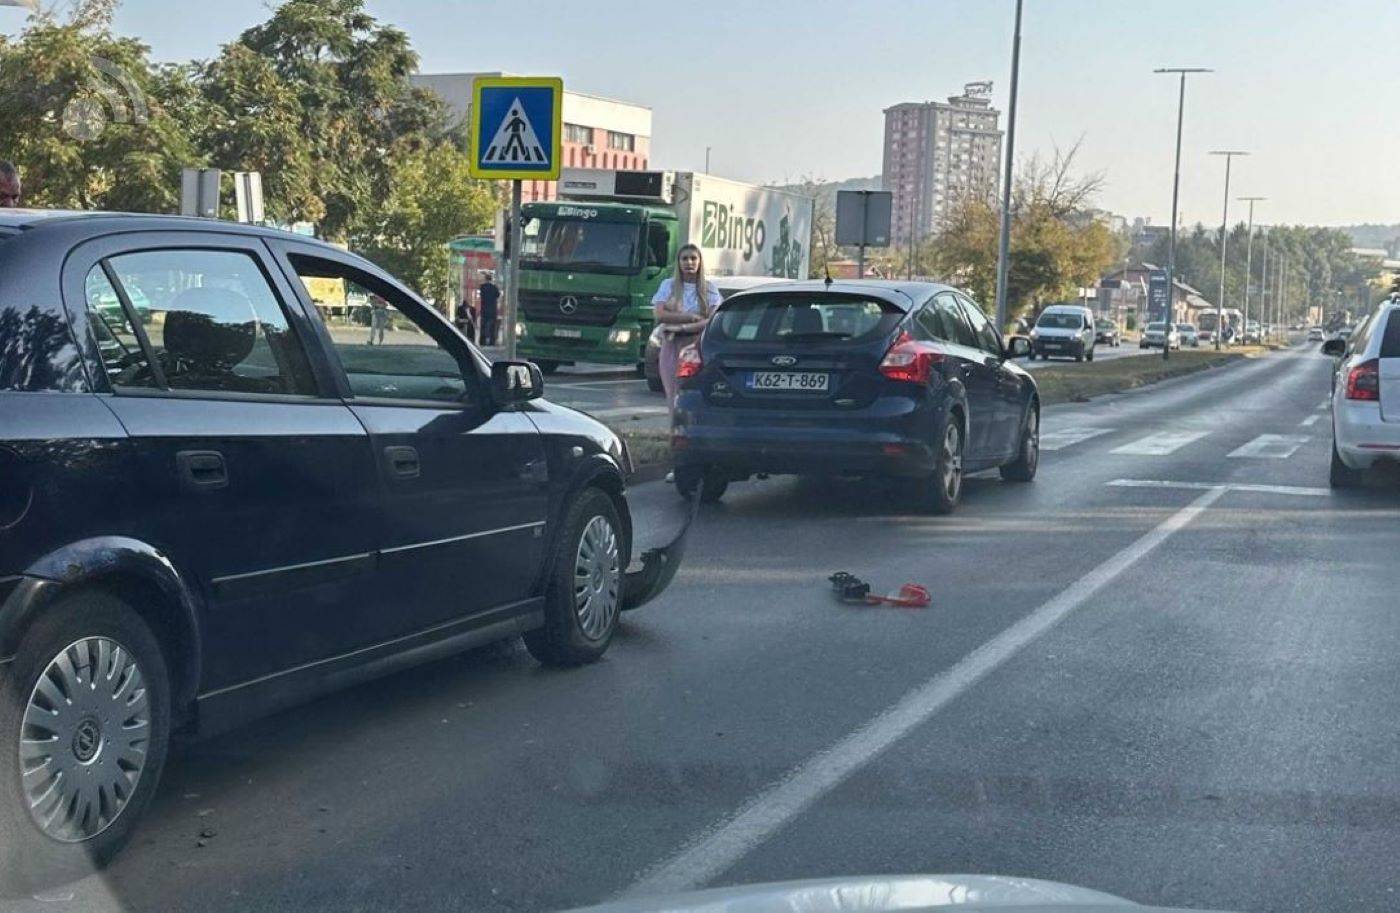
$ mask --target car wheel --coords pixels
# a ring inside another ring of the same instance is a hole
[[[1074,357],[1075,363],[1082,363],[1085,359],[1085,355],[1084,350],[1081,349],[1075,353]]]
[[[660,393],[664,393],[664,386],[662,380],[659,376],[647,376],[646,381],[648,389],[652,392]]]
[[[1095,349],[1091,347],[1087,352],[1085,357],[1088,362],[1093,362],[1095,353]]]
[[[545,590],[545,626],[524,636],[530,654],[543,665],[574,666],[594,662],[604,655],[614,634],[620,610],[623,580],[622,528],[614,502],[598,488],[587,487],[569,508],[562,523]]]
[[[1355,488],[1361,486],[1363,479],[1363,471],[1351,468],[1342,461],[1336,447],[1334,438],[1332,449],[1329,476],[1329,483],[1331,488]]]
[[[634,369],[636,377],[641,378],[645,378],[647,375],[646,366],[645,362],[639,362],[635,365]]]
[[[936,466],[932,475],[918,481],[918,500],[926,511],[936,514],[947,514],[954,510],[960,498],[963,480],[963,464],[964,436],[962,427],[956,418],[950,416],[945,426]]]
[[[706,503],[716,503],[720,501],[727,490],[729,478],[714,467],[690,465],[677,468],[675,472],[675,481],[677,492],[687,500],[693,498],[697,490],[701,490],[701,502]]]
[[[559,361],[550,359],[537,359],[533,362],[540,370],[543,375],[551,375],[555,373],[560,365]]]
[[[1035,477],[1038,469],[1039,449],[1039,413],[1033,402],[1028,408],[1023,427],[1021,441],[1016,460],[1001,467],[999,471],[1003,480],[1015,482],[1031,482]]]
[[[165,660],[157,638],[128,604],[102,592],[90,591],[62,598],[35,621],[21,642],[9,675],[0,684],[0,882],[6,890],[34,890],[79,878],[108,863],[129,840],[156,790],[167,754],[171,727],[170,686]]]

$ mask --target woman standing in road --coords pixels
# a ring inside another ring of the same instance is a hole
[[[677,369],[679,352],[686,346],[697,341],[710,316],[721,301],[721,294],[705,278],[702,256],[699,247],[687,243],[678,252],[676,274],[661,283],[653,299],[656,322],[663,326],[663,337],[659,357],[659,371],[670,409],[674,411],[678,388]]]

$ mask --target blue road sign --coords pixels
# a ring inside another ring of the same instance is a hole
[[[554,180],[559,177],[562,124],[562,80],[556,77],[482,77],[475,80],[469,128],[472,148],[471,173],[479,179]]]
[[[1168,308],[1169,295],[1168,278],[1166,271],[1162,270],[1154,270],[1149,275],[1148,317],[1149,321],[1165,321]]]

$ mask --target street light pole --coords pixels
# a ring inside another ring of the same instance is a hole
[[[999,334],[1004,330],[1007,319],[1007,286],[1009,267],[1009,246],[1011,222],[1012,188],[1020,55],[1023,0],[1016,0],[1006,148],[1004,158],[1004,173],[1002,189],[1002,207],[999,240],[996,291],[996,328]]]
[[[1268,198],[1256,196],[1254,197],[1242,197],[1237,199],[1249,203],[1248,235],[1247,242],[1247,258],[1246,277],[1244,293],[1243,322],[1242,334],[1247,337],[1248,330],[1249,298],[1249,292],[1252,279],[1252,251],[1254,203]]]
[[[705,150],[705,173],[709,175],[710,171],[711,151],[712,147],[707,146]]]
[[[1221,236],[1221,272],[1214,345],[1218,352],[1222,347],[1223,314],[1226,288],[1226,252],[1228,233],[1228,216],[1229,190],[1232,158],[1236,156],[1247,156],[1249,152],[1228,150],[1211,151],[1210,155],[1224,156],[1226,161],[1224,196]]]
[[[1213,72],[1205,68],[1159,68],[1153,71],[1159,74],[1169,73],[1178,74],[1180,78],[1178,113],[1175,150],[1170,236],[1167,278],[1167,292],[1166,311],[1164,315],[1163,360],[1170,358],[1169,338],[1174,325],[1175,260],[1177,235],[1180,167],[1181,148],[1184,116],[1184,103],[1186,79],[1188,74]]]

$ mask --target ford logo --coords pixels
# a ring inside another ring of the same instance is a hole
[[[771,362],[774,366],[785,367],[794,366],[797,362],[797,357],[786,355],[780,355],[772,358]]]
[[[559,303],[559,309],[563,314],[568,315],[575,313],[578,308],[578,300],[575,296],[567,295],[560,298]]]

